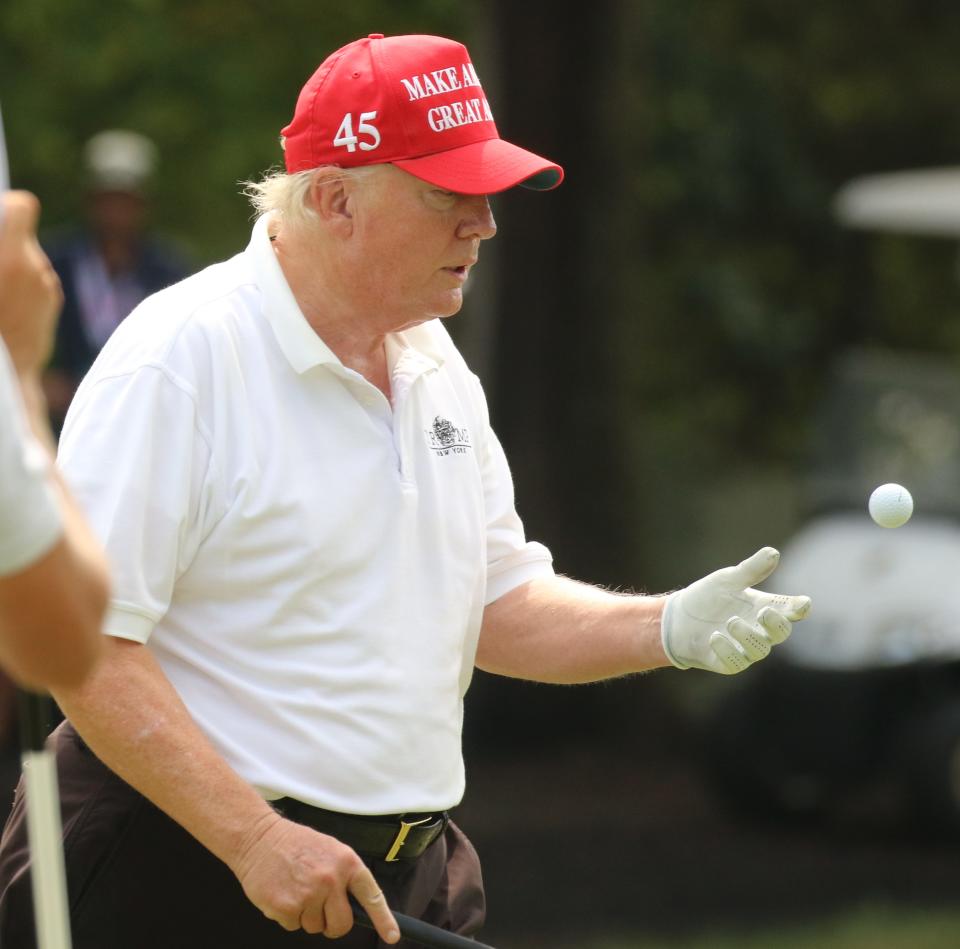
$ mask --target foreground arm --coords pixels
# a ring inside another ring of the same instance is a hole
[[[250,900],[268,917],[290,931],[300,929],[334,938],[345,934],[353,923],[346,892],[350,891],[369,914],[384,942],[395,943],[400,934],[375,879],[354,851],[333,838],[282,818],[251,786],[236,774],[205,738],[146,646],[107,636],[106,655],[89,679],[78,688],[53,690],[58,704],[92,750],[108,767],[155,804],[232,869]]]
[[[16,681],[25,686],[39,690],[77,684],[89,673],[102,649],[101,624],[107,603],[109,583],[106,559],[77,505],[53,464],[52,450],[47,442],[49,478],[59,510],[62,532],[51,548],[41,556],[18,571],[0,577],[0,661]],[[29,383],[21,383],[25,403],[35,431],[43,432],[38,420],[44,411],[38,387],[31,390]]]
[[[101,648],[100,626],[109,593],[106,560],[80,512],[53,465],[54,449],[40,383],[40,371],[50,351],[56,320],[62,300],[58,279],[35,238],[38,204],[33,196],[19,191],[5,195],[3,221],[0,227],[0,333],[8,350],[30,432],[36,444],[21,449],[46,455],[46,476],[62,528],[60,536],[41,555],[0,577],[0,661],[20,684],[39,689],[77,683],[91,668]],[[7,525],[25,512],[3,511]],[[10,437],[25,438],[27,433],[5,433]]]
[[[562,577],[541,577],[522,584],[485,608],[476,660],[477,666],[487,672],[545,682],[572,683],[594,681],[670,665],[683,669],[698,668],[725,674],[737,673],[769,654],[772,647],[788,638],[794,621],[804,618],[811,607],[809,597],[769,594],[752,588],[771,574],[780,560],[777,550],[764,548],[735,567],[723,568],[668,596],[631,596],[613,593]]]

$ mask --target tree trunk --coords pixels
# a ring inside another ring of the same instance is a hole
[[[544,541],[553,549],[558,569],[582,579],[611,584],[628,583],[624,507],[627,500],[620,442],[623,434],[613,354],[617,352],[614,202],[618,193],[616,130],[604,127],[614,62],[617,3],[597,0],[583,17],[560,16],[542,6],[499,1],[491,5],[499,56],[498,95],[492,106],[502,136],[564,165],[567,179],[556,192],[539,193],[518,189],[495,203],[499,223],[498,324],[490,390],[493,419],[514,470],[519,510],[530,537]]]

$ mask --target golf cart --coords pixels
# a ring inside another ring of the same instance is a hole
[[[960,372],[954,362],[925,354],[853,349],[837,359],[818,422],[807,492],[809,518],[785,546],[772,589],[810,594],[812,615],[764,662],[729,683],[701,731],[703,778],[718,798],[741,816],[811,818],[831,816],[849,805],[883,799],[885,819],[909,819],[911,825],[960,837]],[[842,192],[836,208],[844,224],[921,232],[960,235],[960,176],[937,172],[924,188],[895,175],[859,184]],[[913,493],[917,514],[901,529],[885,529],[871,522],[866,506],[871,490],[885,481],[903,484]],[[952,232],[945,222],[952,203]]]

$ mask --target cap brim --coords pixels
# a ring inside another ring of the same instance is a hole
[[[564,175],[562,167],[540,156],[500,139],[495,138],[412,159],[395,160],[393,164],[419,178],[444,189],[463,194],[493,194],[519,185],[535,190],[551,190],[562,182]]]

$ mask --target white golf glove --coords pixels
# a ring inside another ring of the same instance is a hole
[[[786,640],[792,629],[792,621],[802,620],[809,611],[811,602],[808,596],[790,596],[765,593],[751,588],[770,576],[778,564],[780,555],[775,548],[765,547],[735,567],[722,568],[680,590],[669,595],[664,609],[661,627],[663,648],[673,665],[680,669],[697,668],[724,674],[735,674],[767,656],[774,646]]]

